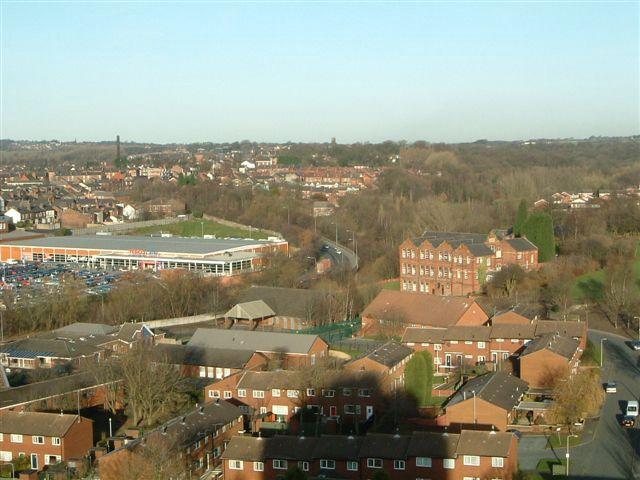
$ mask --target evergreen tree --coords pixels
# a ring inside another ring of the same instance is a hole
[[[551,216],[546,213],[533,213],[527,220],[524,225],[523,232],[524,236],[538,248],[538,258],[539,262],[545,262],[554,258],[555,254],[555,241],[553,223]]]
[[[514,233],[516,237],[522,236],[524,226],[527,220],[528,214],[528,208],[526,200],[522,199],[518,207],[516,219],[514,226]]]

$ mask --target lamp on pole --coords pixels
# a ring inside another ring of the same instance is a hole
[[[569,450],[570,444],[570,438],[572,437],[576,437],[579,435],[574,435],[570,434],[568,435],[567,436],[567,450],[565,455],[566,459],[566,477],[570,476],[569,475],[569,470],[570,454]]]
[[[109,434],[110,438],[113,437],[112,426],[112,419],[110,416],[109,421]]]
[[[473,418],[474,424],[477,424],[476,405],[476,391],[474,390],[472,390],[473,398]]]
[[[638,340],[640,340],[640,316],[634,316],[634,318],[638,323]]]
[[[7,308],[5,304],[4,303],[0,303],[0,343],[4,343],[4,331],[3,314],[4,312]]]
[[[603,342],[608,340],[606,337],[602,337],[600,341],[600,365],[601,369],[603,365]]]

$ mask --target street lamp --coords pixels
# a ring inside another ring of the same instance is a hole
[[[600,341],[600,366],[602,369],[603,365],[603,342],[609,340],[605,337],[602,337]]]
[[[473,416],[474,424],[477,424],[476,405],[476,391],[474,390],[472,390],[473,398]]]
[[[5,304],[4,303],[0,303],[0,343],[4,343],[4,331],[3,314],[4,312],[7,308]]]
[[[638,340],[640,340],[640,316],[634,316],[634,321],[635,319],[638,323]]]
[[[568,434],[567,437],[567,450],[565,455],[566,459],[566,477],[569,477],[569,468],[570,454],[569,450],[570,444],[570,438],[573,437],[578,437],[578,435],[573,434]]]

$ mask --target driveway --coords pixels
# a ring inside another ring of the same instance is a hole
[[[618,424],[627,400],[640,398],[640,353],[632,351],[626,343],[628,339],[608,333],[590,330],[589,339],[595,344],[599,344],[602,338],[608,338],[604,343],[604,366],[602,374],[602,381],[616,381],[618,393],[606,395],[601,417],[595,424],[587,426],[586,442],[570,449],[570,477],[577,479],[640,479],[640,428],[624,429]],[[546,438],[542,436],[526,436],[521,439],[519,450],[520,468],[524,470],[533,470],[540,458],[565,458],[566,449],[545,449]]]

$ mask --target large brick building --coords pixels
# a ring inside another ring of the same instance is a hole
[[[401,286],[401,291],[425,293],[443,296],[462,296],[481,291],[484,281],[490,277],[492,273],[500,270],[505,265],[516,264],[527,270],[536,269],[538,264],[538,248],[525,238],[515,238],[508,236],[503,232],[493,231],[488,235],[464,233],[440,232],[425,232],[421,237],[405,240],[399,247]]]
[[[28,458],[32,469],[41,470],[47,466],[74,459],[80,459],[86,455],[93,446],[93,421],[76,415],[35,412],[15,412],[7,411],[0,414],[0,462],[9,462],[23,456]]]
[[[363,437],[330,435],[317,437],[278,436],[269,438],[239,436],[232,438],[223,456],[225,480],[273,480],[283,477],[287,470],[296,466],[313,478],[339,478],[356,480],[369,479],[378,472],[384,470],[395,480],[414,480],[420,478],[428,478],[434,480],[456,480],[484,478],[510,480],[517,471],[517,439],[510,433],[465,430],[458,434],[449,433],[415,432],[411,435],[369,434]]]

